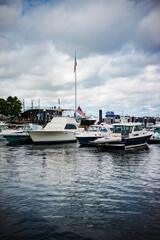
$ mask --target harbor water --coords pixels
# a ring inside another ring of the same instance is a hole
[[[62,145],[48,146],[21,145],[17,146],[8,145],[3,140],[0,143],[0,239],[4,240],[8,239],[39,240],[81,240],[114,239],[119,240],[123,239],[132,240],[158,240],[160,236],[160,145],[151,145],[147,148],[138,150],[102,152],[94,148],[83,148],[79,147],[78,143]]]

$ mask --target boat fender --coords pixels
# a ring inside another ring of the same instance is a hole
[[[101,151],[102,149],[102,145],[101,144],[97,144],[96,147],[98,151]]]

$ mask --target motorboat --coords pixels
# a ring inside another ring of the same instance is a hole
[[[153,125],[152,128],[153,134],[149,140],[150,145],[152,143],[160,143],[160,124],[155,124],[157,125]]]
[[[75,132],[78,128],[79,124],[77,123],[75,119],[67,116],[68,117],[55,117],[41,130],[32,130],[28,131],[29,134],[34,144],[50,144],[63,143],[67,143],[76,142],[77,140],[75,136]]]
[[[29,123],[31,124],[26,124],[21,126],[21,129],[17,130],[7,131],[7,129],[4,133],[3,131],[3,138],[4,138],[10,143],[19,143],[21,144],[32,143],[32,140],[28,132],[26,131],[31,130],[35,130],[35,131],[39,129],[42,129],[42,126],[35,124]]]
[[[113,124],[113,133],[108,137],[100,138],[90,143],[102,149],[127,149],[141,147],[147,146],[147,144],[153,133],[148,131],[148,132],[143,129],[142,128],[141,123],[128,123],[120,122],[122,123]]]
[[[5,129],[6,131],[6,128],[7,124],[3,122],[0,122],[0,141],[5,140],[3,137],[3,133]]]
[[[11,124],[6,123],[4,122],[0,122],[0,141],[2,141],[6,140],[3,136],[7,134],[13,133],[14,132],[18,130],[19,128],[19,130],[22,129],[21,125]]]
[[[78,141],[81,145],[82,146],[93,146],[90,142],[95,140],[98,139],[102,138],[107,137],[111,134],[112,130],[112,126],[102,122],[101,124],[94,124],[89,126],[88,129],[81,131],[76,132],[76,137]]]

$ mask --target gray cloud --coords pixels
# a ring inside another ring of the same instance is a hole
[[[68,104],[74,107],[74,76],[73,72],[74,56],[74,51],[77,50],[77,71],[78,102],[89,111],[96,112],[98,108],[108,108],[117,111],[140,114],[144,113],[159,114],[159,88],[160,56],[159,52],[160,48],[160,8],[159,1],[144,0],[140,1],[132,0],[102,0],[98,1],[94,0],[69,0],[59,1],[51,0],[47,1],[41,0],[23,1],[19,0],[9,1],[0,1],[0,81],[1,85],[0,96],[4,98],[10,95],[16,95],[22,99],[26,98],[26,104],[30,104],[30,100],[34,98],[37,99],[41,98],[42,102],[53,105],[57,98],[63,99],[63,104],[67,107]]]
[[[152,51],[160,51],[160,6],[156,9],[155,9],[149,13],[150,14],[141,20],[143,21],[140,21],[138,27],[137,26],[136,38],[137,42],[140,46],[142,49],[142,47],[146,49],[145,50],[149,49]]]

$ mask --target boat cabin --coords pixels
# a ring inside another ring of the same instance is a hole
[[[103,132],[107,132],[107,131],[106,127],[98,125],[90,125],[87,130],[87,131],[92,132],[100,132],[98,131]]]
[[[120,135],[123,137],[121,138],[128,137],[129,137],[129,134],[131,134],[135,136],[139,134],[139,132],[143,131],[142,127],[140,123],[125,123],[127,124],[121,123],[123,124],[113,124],[113,133],[116,137],[117,134],[119,136]]]

